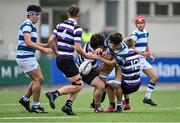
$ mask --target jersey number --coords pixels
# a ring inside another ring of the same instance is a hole
[[[131,66],[132,70],[136,70],[140,68],[140,64],[138,59],[134,60],[131,61]]]

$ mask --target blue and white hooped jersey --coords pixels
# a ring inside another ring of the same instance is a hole
[[[79,67],[81,63],[85,61],[87,61],[91,62],[91,63],[94,69],[95,68],[98,66],[96,62],[98,60],[88,59],[80,55],[79,54],[77,60],[77,64]],[[84,52],[88,53],[89,52],[93,52],[94,51],[90,45],[90,42],[87,42],[84,46],[83,48]]]
[[[133,49],[129,49],[129,52],[125,60],[125,65],[124,63],[121,67],[122,75],[123,82],[127,84],[132,86],[136,86],[136,85],[140,84],[140,61],[139,56]]]
[[[108,46],[108,43],[105,43],[105,47],[108,47],[106,49],[106,53],[111,55],[116,61],[119,65],[123,65],[125,61],[125,59],[128,53],[129,52],[128,47],[123,41],[121,44],[121,49],[114,51]]]
[[[135,48],[139,50],[140,51],[146,51],[147,46],[148,42],[149,32],[148,31],[144,29],[143,31],[139,31],[138,29],[135,29],[131,35],[131,36],[136,43],[135,44]]]
[[[35,43],[37,42],[37,34],[35,25],[28,19],[26,20],[25,20],[21,26],[19,31],[18,34],[18,40],[17,53],[16,58],[19,59],[23,59],[35,57],[35,53],[36,49],[32,48],[27,46],[24,39],[24,35],[22,34],[27,33],[31,34],[31,41]]]

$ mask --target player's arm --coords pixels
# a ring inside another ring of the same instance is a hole
[[[36,43],[38,45],[42,47],[48,48],[48,43],[38,43],[40,42]]]
[[[146,50],[147,51],[142,52],[136,49],[134,49],[136,53],[137,53],[143,56],[147,57],[151,59],[151,61],[154,61],[155,59],[153,55],[151,54],[150,49],[148,44]]]
[[[97,55],[95,53],[87,52],[89,53],[84,52],[84,51],[82,47],[80,42],[75,42],[75,47],[74,47],[77,52],[82,56],[88,59],[97,59]]]
[[[48,46],[52,49],[56,56],[58,53],[56,44],[55,40],[56,42],[56,35],[54,33],[50,35],[52,36],[49,37],[48,43]]]
[[[115,59],[106,59],[103,57],[99,55],[98,54],[98,58],[97,59],[103,62],[103,63],[107,65],[113,66],[118,63],[116,61]]]
[[[147,51],[146,56],[148,57],[152,60],[150,61],[154,61],[155,59],[153,55],[151,54],[149,45],[147,45],[146,53]]]
[[[45,53],[48,53],[53,54],[53,53],[52,49],[48,48],[45,48],[37,44],[32,42],[31,40],[31,36],[30,33],[24,33],[24,39],[27,46],[41,51]]]
[[[74,47],[77,52],[82,56],[89,59],[97,59],[97,55],[93,53],[88,53],[84,52],[84,51],[81,44],[82,29],[83,28],[81,28],[77,26],[76,28],[75,26],[74,35]]]

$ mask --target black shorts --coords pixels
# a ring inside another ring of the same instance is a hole
[[[129,85],[123,82],[122,81],[121,87],[124,94],[130,94],[137,91],[139,88],[141,84],[142,83],[135,85],[129,86]]]
[[[81,75],[82,77],[83,82],[84,82],[89,85],[90,85],[94,78],[100,75],[99,74],[99,73],[93,69],[92,69],[89,74],[84,76],[85,75]]]
[[[77,64],[75,64],[73,59],[63,58],[59,56],[57,57],[56,58],[56,62],[58,69],[62,71],[65,75],[67,78],[75,76],[79,74],[79,71],[76,65]]]

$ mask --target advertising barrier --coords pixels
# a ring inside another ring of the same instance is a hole
[[[17,61],[13,61],[3,60],[4,61],[0,61],[0,86],[15,85],[22,85],[27,84],[29,83],[31,79],[26,75],[23,72],[19,67],[16,62]],[[50,67],[51,67],[50,65],[50,61],[44,60],[40,60],[39,62],[38,60],[40,67],[41,65],[41,69],[44,77],[44,83],[50,83],[50,77],[51,73],[50,75],[51,70]]]
[[[164,83],[175,83],[180,82],[180,58],[164,58],[158,57],[160,58],[156,58],[154,62],[149,61],[149,62],[156,70],[159,76],[159,81],[157,82]],[[69,81],[65,78],[64,74],[57,69],[56,65],[56,61],[54,60],[51,61],[52,76],[51,80],[53,84],[64,84],[68,82]],[[150,79],[145,75],[141,73],[141,82],[144,83],[148,83]],[[114,72],[111,72],[110,76],[109,74],[109,79],[114,79]]]

